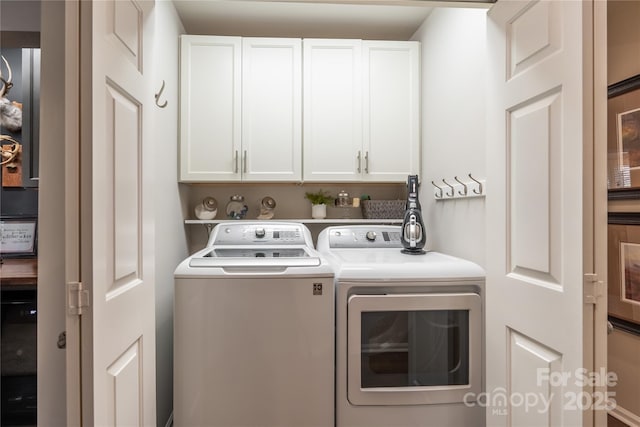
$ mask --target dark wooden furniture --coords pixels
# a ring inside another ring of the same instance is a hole
[[[0,317],[1,321],[0,352],[1,387],[0,400],[1,416],[0,425],[35,425],[37,416],[37,259],[4,259],[0,265],[1,303]]]

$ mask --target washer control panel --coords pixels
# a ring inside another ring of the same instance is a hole
[[[307,245],[306,235],[302,224],[288,223],[287,224],[279,223],[268,224],[262,223],[249,223],[240,222],[236,223],[221,223],[213,230],[209,240],[209,246],[234,245],[267,245],[271,246],[286,245]]]
[[[388,226],[352,226],[354,227],[334,228],[329,231],[328,241],[331,248],[402,248],[400,227]]]

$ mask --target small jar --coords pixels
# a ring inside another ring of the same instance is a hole
[[[226,213],[229,219],[238,219],[236,220],[244,219],[248,211],[248,207],[244,202],[244,197],[241,195],[232,195],[230,199],[226,206]]]
[[[195,215],[197,219],[204,220],[211,220],[215,218],[217,214],[217,202],[215,198],[211,197],[207,197],[195,207]]]
[[[274,217],[274,212],[276,205],[276,200],[271,197],[267,196],[262,199],[261,204],[260,213],[257,218],[261,220],[266,220],[270,219]]]
[[[340,207],[349,207],[350,205],[349,198],[349,194],[344,190],[343,190],[338,193],[337,202],[337,206]]]

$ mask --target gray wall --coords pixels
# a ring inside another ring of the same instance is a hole
[[[156,305],[156,382],[157,422],[158,426],[168,425],[172,413],[173,401],[173,313],[174,285],[173,272],[178,263],[188,256],[179,188],[177,180],[178,95],[178,37],[184,30],[171,1],[162,0],[156,2],[152,15],[154,31],[151,69],[156,92],[161,87],[162,79],[167,82],[160,101],[168,100],[167,108],[161,109],[152,104],[154,117],[153,134],[150,139],[156,145],[154,162],[156,182],[155,207],[155,271],[156,287],[155,291]]]
[[[41,23],[41,2],[36,0],[2,0],[0,11],[0,28],[4,31],[22,31],[39,32]]]
[[[485,101],[486,9],[435,8],[412,38],[421,42],[422,70],[422,145],[421,202],[428,235],[428,245],[431,249],[474,261],[481,266],[485,266],[485,198],[459,199],[436,201],[431,181],[439,181],[444,178],[454,183],[453,176],[466,177],[469,172],[479,179],[484,179],[486,174],[485,157]]]

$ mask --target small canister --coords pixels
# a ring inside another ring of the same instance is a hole
[[[215,218],[217,214],[217,202],[215,198],[211,197],[207,197],[195,207],[195,214],[198,219],[205,220],[211,220]]]
[[[244,197],[241,195],[232,195],[230,199],[226,206],[226,213],[228,218],[237,220],[244,219],[247,213],[248,209],[247,205],[244,202]]]
[[[343,190],[338,193],[337,202],[337,206],[340,207],[348,207],[350,206],[349,195],[345,190]]]

